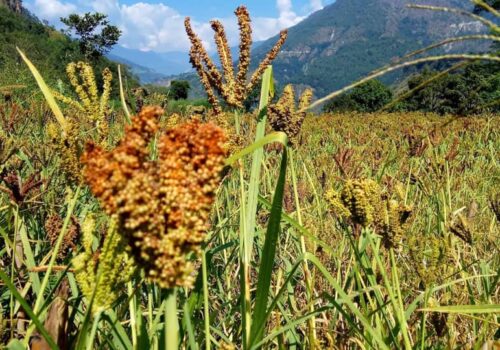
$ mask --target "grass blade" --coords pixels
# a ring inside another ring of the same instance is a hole
[[[267,229],[265,241],[262,253],[262,258],[259,270],[259,274],[257,288],[256,300],[253,314],[249,345],[259,341],[262,337],[263,329],[261,326],[265,321],[272,276],[274,266],[276,251],[280,229],[282,206],[286,179],[287,159],[287,151],[285,147],[284,150],[280,168],[280,172],[274,195],[273,203]]]
[[[57,120],[63,129],[63,130],[67,130],[67,123],[65,118],[63,114],[43,78],[37,69],[29,59],[25,55],[18,47],[17,50],[28,67],[33,75],[47,102]]]
[[[126,102],[124,90],[123,86],[121,70],[121,66],[119,64],[118,67],[119,84],[120,92],[120,96],[122,107],[124,111],[127,123],[130,124],[131,122],[131,115],[128,109]]]
[[[389,348],[385,343],[381,334],[380,334],[373,328],[368,320],[360,311],[357,306],[353,303],[351,299],[341,286],[327,270],[323,264],[313,254],[307,253],[305,255],[308,260],[315,265],[317,269],[321,272],[328,282],[335,290],[350,310],[358,319],[365,329],[366,333],[367,331],[377,343],[380,349],[384,349],[388,350]],[[363,333],[362,336],[366,337]]]
[[[442,306],[427,308],[422,308],[417,311],[426,312],[450,313],[455,314],[487,314],[491,313],[496,314],[500,314],[500,304],[486,304],[482,305],[462,305]]]
[[[117,319],[115,312],[110,310],[103,314],[102,319],[110,326],[114,339],[114,343],[116,347],[125,350],[132,349],[132,344],[128,336],[120,322]]]
[[[266,136],[255,142],[251,145],[240,151],[232,156],[226,160],[226,166],[230,166],[234,165],[237,161],[241,159],[247,155],[251,154],[256,151],[268,144],[275,143],[280,143],[285,146],[287,143],[287,135],[282,132],[275,132]]]

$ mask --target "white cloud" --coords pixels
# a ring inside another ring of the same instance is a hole
[[[316,11],[321,10],[323,7],[322,0],[310,0],[310,6],[313,12]]]
[[[93,10],[99,12],[103,13],[108,14],[111,16],[120,12],[120,8],[119,4],[117,0],[97,0],[91,2],[91,6]]]
[[[77,10],[77,7],[73,4],[64,2],[57,0],[35,0],[34,4],[31,6],[30,10],[34,11],[37,15],[43,19],[52,20],[58,19],[63,16],[65,16]]]
[[[291,0],[277,0],[276,5],[279,11],[278,26],[282,28],[292,26],[296,24],[301,21],[304,17],[299,17],[293,10],[293,8]]]
[[[152,4],[139,2],[132,5],[121,5],[119,8],[119,15],[120,19],[119,24],[120,28],[123,32],[121,42],[128,47],[134,48],[146,51],[187,51],[189,48],[189,41],[184,30],[184,16],[174,9],[163,4]],[[212,34],[209,23],[201,24],[193,20],[192,24],[195,30],[202,39],[208,43]]]
[[[122,30],[122,36],[119,43],[125,47],[147,51],[187,51],[189,47],[189,41],[184,30],[184,16],[175,9],[161,3],[148,3],[140,1],[130,5],[120,4],[120,0],[77,0],[78,6],[61,0],[33,0],[31,10],[44,19],[55,20],[72,12],[80,12],[97,11],[107,14],[112,22]],[[278,11],[278,17],[252,17],[253,23],[253,36],[255,41],[265,40],[275,35],[282,29],[290,27],[301,21],[304,17],[297,15],[293,8],[292,0],[276,0],[276,7]],[[208,21],[201,23],[192,18],[192,24],[196,32],[201,38],[209,50],[216,49],[213,40],[213,33]],[[232,16],[218,19],[224,24],[230,45],[238,45],[238,28],[236,19]],[[310,0],[310,9],[315,10],[322,7],[322,0]]]
[[[292,10],[292,5],[291,0],[277,0],[276,3],[276,5],[279,11],[280,15],[285,14],[291,13],[294,14]]]

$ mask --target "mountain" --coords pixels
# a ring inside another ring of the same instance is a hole
[[[149,84],[166,78],[166,75],[158,72],[156,70],[140,65],[116,55],[112,54],[107,54],[107,58],[113,61],[127,66],[134,75],[139,79],[142,84]]]
[[[125,62],[126,61],[136,66],[141,66],[143,70],[144,68],[149,69],[149,73],[158,73],[164,76],[179,74],[183,73],[191,69],[188,54],[184,52],[168,52],[162,53],[150,51],[144,51],[126,48],[122,46],[116,46],[110,51],[110,56],[119,61]]]
[[[192,73],[192,67],[190,63],[188,54],[183,52],[172,52],[160,53],[149,51],[143,51],[130,49],[120,46],[116,46],[107,56],[112,60],[129,66],[132,72],[139,78],[142,83],[154,83],[157,85],[169,85],[171,80],[196,80]],[[193,81],[196,91],[191,90],[195,96],[200,96],[203,91],[201,85],[197,84]],[[239,47],[235,45],[231,50],[233,57],[238,57]],[[258,41],[253,43],[253,48],[258,48],[264,41]],[[216,54],[212,57],[218,65],[219,59]]]
[[[321,96],[357,80],[371,71],[389,63],[396,58],[440,40],[453,36],[484,32],[485,28],[478,22],[452,14],[425,10],[410,9],[406,6],[414,1],[404,0],[337,0],[336,2],[311,15],[306,19],[290,29],[288,39],[277,59],[274,62],[275,76],[281,84],[290,83],[314,87],[316,96]],[[251,58],[254,63],[259,62],[276,41],[278,37],[273,37],[254,50]],[[465,7],[468,1],[460,0],[429,0],[424,3],[439,6]],[[459,44],[445,47],[445,51],[462,50],[477,50],[482,48],[476,44],[466,46]],[[392,75],[392,82],[398,76]]]

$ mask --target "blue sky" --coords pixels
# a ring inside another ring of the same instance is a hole
[[[47,20],[53,25],[60,26],[59,18],[75,12],[80,13],[91,11],[98,11],[108,14],[113,24],[118,25],[123,33],[119,44],[125,47],[147,51],[167,52],[172,51],[188,51],[189,44],[183,29],[184,16],[190,16],[195,29],[209,48],[213,49],[211,28],[208,21],[216,17],[224,23],[231,45],[237,44],[237,25],[233,13],[234,9],[241,4],[245,4],[249,9],[254,25],[254,40],[264,40],[278,33],[281,29],[289,27],[299,22],[311,13],[320,9],[335,0],[254,0],[245,2],[229,0],[144,0],[140,1],[134,0],[24,0],[25,6],[40,18]]]

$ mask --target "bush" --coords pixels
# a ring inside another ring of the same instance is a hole
[[[439,79],[433,81],[414,93],[402,103],[403,110],[410,111],[415,111],[432,112],[440,114],[445,114],[466,115],[477,114],[489,111],[498,111],[498,101],[500,97],[500,75],[498,72],[499,65],[495,63],[475,63],[458,72],[450,73]],[[439,73],[425,68],[423,72],[412,77],[407,82],[409,91],[416,88]]]
[[[377,80],[372,80],[353,89],[351,93],[341,96],[333,100],[329,103],[325,105],[324,110],[326,112],[357,111],[360,112],[375,112],[387,104],[392,100],[393,94],[390,88]]]
[[[171,82],[170,89],[170,97],[175,100],[187,99],[190,88],[190,85],[188,81],[180,80],[174,80]]]

